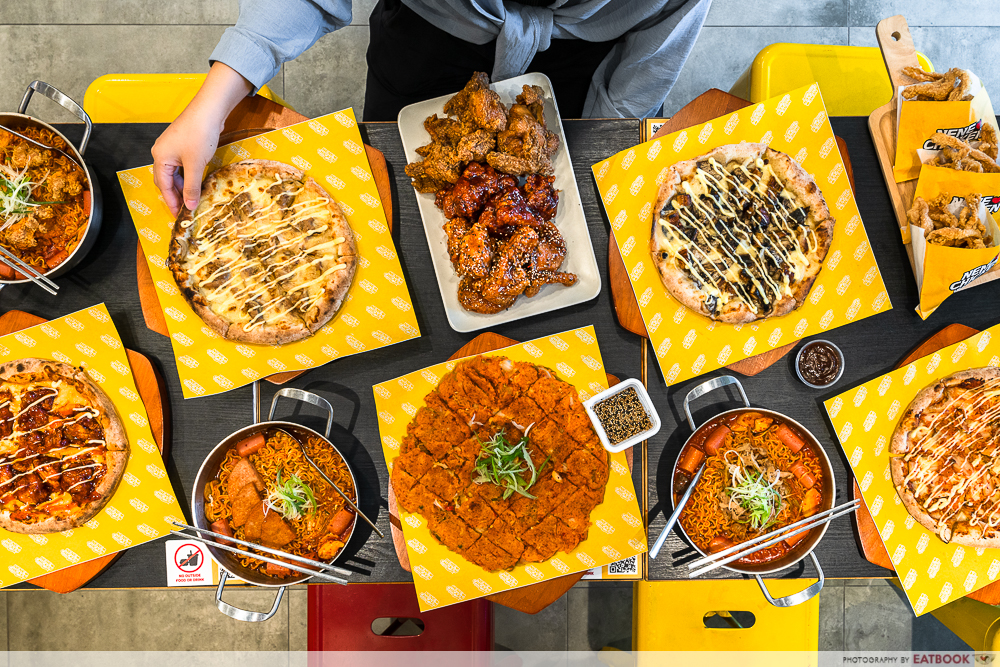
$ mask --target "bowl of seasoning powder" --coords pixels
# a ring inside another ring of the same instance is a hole
[[[797,354],[795,366],[797,375],[802,382],[813,389],[824,389],[833,386],[842,376],[844,369],[844,356],[839,347],[829,341],[823,340],[813,340],[800,348]]]
[[[603,445],[609,452],[620,452],[656,434],[659,430],[661,425],[658,415],[644,386],[637,379],[628,379],[600,393],[584,402],[584,406]]]

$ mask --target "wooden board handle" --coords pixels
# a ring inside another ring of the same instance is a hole
[[[876,35],[881,51],[893,88],[893,98],[896,97],[899,86],[908,84],[908,79],[902,73],[902,68],[911,66],[920,67],[912,37],[909,31],[907,21],[903,15],[897,15],[881,20],[876,27]]]

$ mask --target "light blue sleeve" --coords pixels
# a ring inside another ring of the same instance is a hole
[[[595,72],[583,110],[584,118],[613,118],[617,117],[640,118],[653,116],[658,113],[690,53],[708,14],[712,0],[688,0],[678,3],[672,2],[661,14],[623,36]]]
[[[210,61],[222,62],[235,70],[252,83],[255,92],[276,74],[282,64],[297,57],[325,34],[351,24],[352,17],[351,0],[240,0],[239,18],[236,25],[227,29],[210,57]]]

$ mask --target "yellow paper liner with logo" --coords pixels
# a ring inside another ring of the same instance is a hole
[[[952,214],[961,209],[967,194],[979,194],[978,216],[992,240],[987,247],[979,249],[948,247],[926,242],[924,228],[910,224],[904,240],[912,245],[914,265],[920,300],[916,312],[925,320],[949,297],[992,269],[1000,253],[1000,234],[995,215],[990,213],[987,206],[995,211],[1000,205],[1000,174],[976,173],[929,165],[925,165],[920,173],[914,195],[929,202],[943,192],[953,196]]]
[[[113,497],[95,517],[81,527],[57,533],[31,535],[15,533],[0,529],[0,587],[5,587],[141,544],[169,534],[169,521],[183,521],[183,514],[173,491],[149,426],[147,413],[136,388],[126,351],[104,303],[57,319],[0,337],[0,362],[32,357],[50,359],[83,368],[114,404],[128,437],[131,452],[124,475]]]
[[[569,553],[560,552],[545,562],[518,565],[509,571],[490,572],[468,561],[439,542],[429,531],[426,520],[419,514],[412,514],[398,508],[421,611],[432,609],[528,585],[615,562],[647,551],[646,533],[625,454],[609,452],[609,476],[602,502],[591,512],[589,536]],[[582,401],[607,388],[607,379],[594,329],[590,326],[484,353],[490,357],[497,356],[548,367],[561,379],[575,386]],[[438,386],[439,380],[461,360],[454,360],[432,366],[373,386],[383,451],[390,473],[409,424],[418,409],[424,405],[424,397]]]
[[[908,86],[901,86],[898,91],[899,111],[897,118],[897,140],[893,172],[897,183],[917,178],[922,170],[921,160],[918,149],[937,149],[930,139],[935,132],[943,132],[966,141],[979,140],[982,123],[989,123],[997,130],[997,124],[988,92],[978,79],[974,77],[973,84],[976,93],[971,101],[927,101],[905,100],[901,92]]]
[[[1000,578],[1000,550],[966,547],[946,543],[915,520],[904,507],[891,478],[889,445],[899,419],[919,391],[941,378],[966,369],[1000,365],[1000,324],[863,384],[826,401],[824,405],[875,524],[914,612],[919,616],[975,591]]]
[[[348,109],[220,147],[205,172],[245,159],[267,159],[297,166],[313,178],[338,202],[354,232],[359,258],[352,285],[338,313],[313,336],[281,346],[243,344],[224,339],[207,326],[186,302],[166,264],[174,221],[153,181],[152,165],[119,172],[118,176],[152,276],[169,331],[185,398],[211,395],[239,387],[274,373],[314,368],[338,358],[398,343],[420,335],[417,319],[352,109]]]
[[[668,386],[729,364],[888,310],[892,307],[870,245],[817,84],[813,84],[696,126],[646,142],[594,165],[593,172],[657,360]],[[693,312],[670,295],[663,284],[649,250],[654,203],[669,166],[712,151],[719,146],[741,142],[764,143],[793,157],[816,181],[836,222],[831,248],[804,304],[786,316],[740,325],[725,324]]]

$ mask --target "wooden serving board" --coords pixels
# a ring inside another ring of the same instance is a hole
[[[751,105],[748,101],[717,89],[710,89],[689,103],[664,123],[651,139],[675,132],[733,112]],[[619,323],[627,330],[644,338],[648,336],[628,274],[614,239],[609,242],[608,254],[609,276],[613,303]],[[771,366],[790,352],[799,341],[729,364],[726,368],[748,376],[756,375]],[[845,140],[837,136],[837,143],[853,190],[854,176]]]
[[[868,561],[894,571],[893,565],[881,539],[879,532],[864,502],[863,501],[854,515],[862,552]],[[905,358],[896,365],[896,369],[907,365],[920,358],[931,354],[943,348],[968,338],[979,331],[961,324],[954,323],[946,327],[922,343]],[[992,605],[1000,604],[1000,582],[995,582],[965,596]],[[852,497],[856,499],[863,498],[856,480],[853,481]]]
[[[536,614],[557,600],[582,578],[584,572],[579,572],[485,597],[489,600],[528,614]],[[496,334],[488,332],[481,334],[461,348],[448,359],[452,360],[484,353],[517,344],[518,341]],[[405,540],[398,516],[398,509],[391,483],[389,485],[388,500],[392,537],[397,556],[402,568],[407,571],[411,571]],[[633,465],[633,447],[625,451],[630,471]],[[607,373],[608,385],[613,386],[621,381],[615,376]]]
[[[169,405],[166,401],[167,389],[163,379],[147,357],[132,350],[126,350],[136,386],[146,410],[154,439],[163,456],[167,457],[169,438]],[[57,593],[69,593],[90,581],[121,556],[123,552],[117,552],[29,580],[29,582]],[[18,310],[12,310],[0,316],[0,335],[13,333],[48,321],[43,318]]]
[[[241,102],[227,119],[219,144],[223,145],[307,120],[306,116],[256,95]],[[147,328],[164,336],[170,336],[141,244],[137,241],[137,258],[136,262],[137,278],[141,308]],[[379,150],[364,144],[390,232],[393,227],[392,213],[391,182],[385,157]],[[303,374],[305,370],[273,374],[265,379],[274,384],[283,384]]]
[[[889,102],[873,111],[869,118],[869,128],[899,228],[901,232],[909,227],[907,212],[912,204],[917,184],[917,179],[896,183],[893,171],[896,148],[896,116],[899,102],[897,93],[899,86],[911,83],[901,70],[906,66],[920,67],[912,37],[905,19],[901,14],[881,20],[876,27],[876,35],[893,89],[893,96]],[[994,269],[970,283],[959,292],[1000,278],[1000,263]],[[911,243],[905,244],[912,270],[916,271]]]

